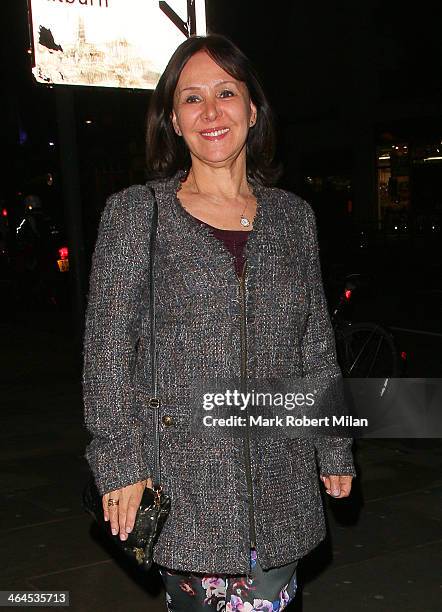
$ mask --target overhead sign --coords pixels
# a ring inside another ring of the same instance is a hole
[[[154,0],[28,0],[30,11],[30,28],[33,40],[34,67],[33,74],[36,80],[41,83],[142,89],[154,89],[167,63],[175,49],[191,34],[206,35],[205,0],[171,0],[165,3]]]

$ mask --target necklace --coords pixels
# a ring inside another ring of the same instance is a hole
[[[241,215],[240,222],[244,227],[247,227],[251,224],[250,223],[249,219],[245,216],[244,215],[245,210],[247,206],[247,202]]]
[[[240,217],[240,223],[243,227],[247,227],[250,225],[250,221],[244,214],[247,207],[247,201]],[[196,187],[198,195],[199,193],[200,195],[200,191],[196,181],[194,173],[192,168],[192,177]]]

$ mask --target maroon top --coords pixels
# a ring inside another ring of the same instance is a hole
[[[243,267],[246,259],[243,254],[245,244],[251,231],[220,229],[213,226],[193,216],[184,207],[183,210],[198,223],[202,223],[212,230],[212,233],[215,237],[223,242],[225,246],[235,259],[235,269],[238,276],[242,274]]]
[[[235,230],[231,230],[216,228],[204,222],[203,223],[211,229],[214,236],[223,242],[225,246],[234,257],[235,259],[235,269],[238,276],[242,274],[243,267],[246,259],[243,254],[244,248],[250,231]]]

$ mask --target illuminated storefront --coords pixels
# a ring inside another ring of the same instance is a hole
[[[403,142],[397,142],[393,144],[384,144],[377,147],[377,183],[378,205],[378,228],[392,234],[401,235],[439,232],[442,213],[442,149],[441,138],[431,143]]]

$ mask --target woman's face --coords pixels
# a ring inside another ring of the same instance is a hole
[[[171,117],[176,133],[183,137],[192,156],[207,164],[217,167],[225,165],[237,158],[243,151],[250,125],[256,123],[256,107],[250,99],[248,89],[244,82],[238,81],[212,60],[205,51],[199,51],[189,59],[182,71],[175,91],[173,109]]]

